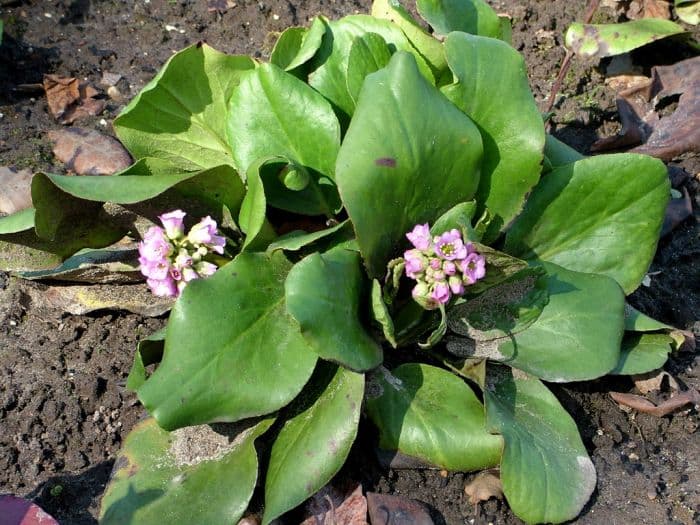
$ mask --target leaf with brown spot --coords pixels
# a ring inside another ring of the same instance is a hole
[[[500,478],[492,471],[485,471],[480,473],[469,483],[465,485],[464,492],[469,498],[469,502],[474,505],[492,498],[503,499],[503,487]]]
[[[307,510],[310,515],[300,525],[333,525],[337,524],[350,525],[367,525],[367,501],[362,492],[362,487],[358,484],[351,492],[341,491],[332,486],[328,485],[315,494],[310,500],[307,506]]]
[[[127,168],[131,163],[131,158],[129,154],[119,141],[112,137],[93,130],[72,127],[66,129],[50,131],[47,136],[54,144],[53,152],[60,161],[65,163],[66,169],[79,175],[111,175]]]
[[[700,392],[694,389],[689,389],[678,394],[658,404],[658,405],[639,395],[615,392],[610,392],[610,396],[619,404],[647,414],[653,415],[657,417],[662,417],[682,408],[689,404],[700,404]]]
[[[43,85],[45,91],[50,112],[55,119],[62,124],[71,124],[76,120],[84,117],[97,115],[104,109],[105,101],[94,98],[100,93],[86,82],[81,82],[77,79],[72,77],[62,77],[52,74],[44,76]]]
[[[34,174],[28,169],[18,170],[4,166],[0,168],[0,215],[5,214],[12,214],[32,206],[31,195],[31,181]]]

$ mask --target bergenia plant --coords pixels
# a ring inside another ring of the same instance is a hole
[[[510,25],[481,0],[417,1],[418,11],[433,30],[428,34],[396,0],[376,0],[371,15],[352,15],[333,22],[319,15],[308,28],[293,27],[281,34],[268,62],[223,54],[202,43],[177,52],[113,123],[116,132],[137,163],[115,176],[83,177],[37,174],[32,182],[33,209],[0,219],[1,248],[13,254],[6,266],[50,268],[81,249],[107,246],[128,234],[141,240],[141,269],[156,294],[177,295],[166,330],[140,343],[128,383],[151,415],[128,435],[101,504],[102,524],[235,523],[245,513],[255,490],[264,504],[263,525],[299,505],[331,480],[345,462],[363,417],[378,428],[378,447],[451,472],[499,467],[506,500],[525,522],[564,522],[579,514],[596,485],[596,472],[573,421],[544,382],[584,381],[610,374],[635,374],[661,368],[674,342],[669,328],[632,309],[624,298],[639,286],[654,255],[671,186],[661,161],[634,153],[584,157],[547,134],[527,81],[523,59],[509,44]],[[206,217],[188,229],[183,221]]]

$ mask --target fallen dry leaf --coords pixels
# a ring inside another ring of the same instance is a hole
[[[651,82],[647,85],[622,91],[617,101],[622,129],[616,136],[602,139],[592,145],[591,151],[601,151],[626,148],[630,146],[639,145],[630,151],[651,155],[668,161],[684,152],[700,152],[700,57],[694,57],[669,66],[657,66],[653,68]],[[680,95],[676,109],[668,116],[660,117],[655,109],[659,102],[673,95]]]
[[[494,497],[500,500],[503,496],[503,490],[502,483],[499,477],[490,471],[485,471],[476,475],[473,481],[465,486],[464,491],[469,498],[469,502],[474,505]]]
[[[654,18],[671,19],[671,8],[669,3],[664,0],[635,0],[630,2],[626,12],[627,17],[632,20],[636,20],[642,18]]]
[[[13,168],[5,167],[0,167],[0,214],[11,214],[22,210],[31,207],[32,203],[31,196],[31,182],[33,174],[29,169],[25,169],[18,171]]]
[[[674,198],[670,200],[667,206],[662,227],[661,234],[662,237],[674,230],[677,226],[684,222],[687,218],[692,216],[693,212],[691,199],[687,190],[684,186],[682,189],[683,194],[683,198]]]
[[[610,392],[610,396],[619,404],[647,414],[653,415],[657,417],[662,417],[684,407],[689,404],[696,404],[700,403],[700,392],[694,389],[690,389],[679,393],[658,404],[658,405],[639,395],[615,392]]]
[[[100,93],[87,83],[72,77],[62,77],[53,74],[44,76],[43,85],[45,91],[50,112],[55,119],[62,124],[71,124],[82,117],[97,115],[103,111],[106,102],[94,98]]]
[[[631,90],[637,90],[645,87],[651,85],[651,79],[643,75],[629,74],[621,74],[606,78],[604,83],[617,92],[621,92]]]
[[[369,492],[367,495],[367,503],[370,520],[371,525],[392,525],[399,524],[422,525],[435,525],[425,507],[415,500],[410,499],[397,496]]]
[[[128,167],[131,163],[131,158],[129,154],[119,141],[114,138],[92,130],[71,127],[66,129],[50,131],[47,136],[54,144],[53,152],[58,159],[65,163],[67,169],[79,175],[111,175]]]
[[[672,389],[677,391],[679,387],[677,381],[668,372],[662,371],[660,373],[652,372],[645,374],[639,374],[631,376],[637,389],[643,394],[647,394],[651,392],[656,392],[660,391],[664,379],[667,379],[669,385]]]
[[[57,521],[40,507],[31,501],[26,499],[11,495],[2,495],[0,498],[0,515],[2,518],[1,524],[6,525],[60,525]]]
[[[207,7],[209,12],[216,12],[223,13],[230,8],[236,7],[236,2],[231,0],[207,0]]]
[[[331,486],[327,485],[312,497],[307,507],[310,516],[301,523],[301,525],[367,525],[367,501],[362,492],[362,488],[359,484],[350,492],[342,492]]]

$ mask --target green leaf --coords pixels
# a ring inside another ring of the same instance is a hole
[[[696,25],[700,24],[700,3],[696,0],[674,0],[675,12],[679,19],[687,24]]]
[[[0,235],[16,233],[28,230],[33,228],[35,224],[35,209],[31,207],[0,218]]]
[[[417,7],[420,14],[433,28],[436,33],[444,35],[454,31],[458,31],[493,38],[501,38],[502,32],[500,19],[494,10],[483,0],[417,0]]]
[[[143,277],[139,270],[138,253],[136,249],[111,248],[94,250],[88,249],[81,250],[67,259],[60,265],[55,268],[47,270],[20,272],[19,275],[24,279],[32,280],[57,281],[76,283],[97,284],[129,284],[135,282],[143,281]]]
[[[436,78],[440,78],[448,68],[443,47],[439,41],[424,30],[421,26],[401,4],[398,0],[375,0],[372,5],[371,14],[374,17],[391,21],[401,29],[414,47],[427,62]]]
[[[542,179],[531,195],[522,214],[518,217],[506,237],[505,251],[528,260],[550,261],[571,270],[603,274],[616,279],[627,293],[631,293],[640,283],[654,255],[670,193],[670,185],[666,169],[661,161],[645,156],[633,154],[616,154],[591,157],[557,168]]]
[[[386,20],[379,19],[366,15],[351,15],[336,21],[328,22],[326,32],[323,39],[321,47],[310,63],[312,70],[309,76],[309,85],[319,92],[339,110],[339,118],[345,122],[353,113],[355,106],[354,102],[348,90],[347,76],[349,55],[352,45],[356,38],[370,33],[374,33],[382,37],[390,47],[398,51],[406,51],[414,54],[420,71],[433,84],[434,79],[430,68],[423,58],[418,54],[402,31],[397,26]]]
[[[268,246],[267,251],[270,252],[277,250],[292,251],[298,251],[310,245],[333,236],[339,232],[342,239],[346,236],[342,234],[347,231],[350,235],[351,226],[348,219],[334,226],[319,231],[308,233],[298,230],[291,232],[285,236],[281,236],[275,241]]]
[[[471,295],[480,293],[507,280],[529,267],[526,262],[482,244],[474,242],[474,246],[477,252],[486,258],[486,275],[481,279],[467,288],[467,292]],[[538,274],[542,270],[531,268],[527,271],[533,274]]]
[[[567,30],[565,36],[565,46],[576,54],[585,57],[604,57],[616,55],[628,52],[665,37],[680,34],[685,32],[684,28],[672,21],[655,18],[645,18],[637,20],[612,24],[592,24],[572,23]]]
[[[630,375],[646,373],[661,368],[666,361],[674,343],[674,338],[664,333],[653,333],[649,334],[636,332],[626,332],[622,342],[621,353],[618,365],[609,373],[616,375]]]
[[[366,371],[374,368],[382,362],[382,349],[372,338],[363,325],[361,318],[364,301],[368,294],[368,288],[361,266],[360,256],[357,252],[337,247],[323,254],[312,253],[294,266],[289,273],[285,285],[287,310],[299,323],[302,333],[314,351],[321,357],[357,371]]]
[[[257,481],[258,460],[254,444],[255,439],[267,430],[273,421],[269,419],[240,429],[232,426],[211,428],[207,426],[190,428],[169,432],[161,429],[152,418],[139,423],[128,436],[115,462],[115,469],[102,500],[99,522],[104,525],[152,525],[163,523],[171,525],[237,523],[246,510]],[[205,449],[197,450],[197,445],[202,445]]]
[[[127,378],[126,386],[128,390],[135,392],[148,378],[146,367],[153,364],[159,363],[162,359],[166,329],[163,328],[138,342],[137,349],[135,353],[134,360],[132,367]]]
[[[551,392],[536,378],[515,378],[510,371],[503,370],[498,376],[487,377],[487,388],[484,393],[488,428],[492,431],[502,433],[505,444],[500,469],[500,475],[505,495],[509,505],[516,515],[528,523],[560,523],[575,518],[588,500],[596,485],[595,469],[580,438],[576,424]]]
[[[384,301],[382,288],[380,282],[376,279],[372,279],[371,300],[371,304],[373,319],[379,324],[382,329],[383,334],[386,340],[390,343],[393,348],[397,348],[397,342],[395,336],[394,324],[389,312],[386,302]]]
[[[391,56],[391,52],[388,45],[380,35],[373,33],[369,33],[355,38],[351,46],[348,58],[347,75],[347,83],[348,91],[354,102],[358,99],[365,77],[369,74],[377,71],[385,67],[390,62]]]
[[[456,204],[472,199],[478,185],[482,146],[480,135],[475,125],[420,74],[412,55],[399,51],[393,57],[388,67],[367,77],[360,95],[356,111],[338,155],[336,177],[341,196],[356,232],[359,246],[371,277],[382,277],[388,261],[400,253],[407,232],[419,223],[432,222]]]
[[[326,365],[323,369],[322,389],[315,398],[305,392],[303,401],[291,407],[295,414],[284,425],[272,447],[265,485],[265,509],[262,523],[267,524],[275,518],[303,502],[323,487],[338,471],[344,463],[356,437],[364,392],[364,376],[339,367]]]
[[[532,296],[524,295],[519,280],[504,290],[495,287],[468,305],[468,312],[460,311],[450,317],[456,318],[451,325],[452,330],[465,336],[466,340],[457,341],[458,355],[487,358],[505,363],[548,381],[563,382],[593,379],[609,373],[618,363],[624,320],[624,293],[613,280],[605,276],[569,271],[552,264],[544,264],[547,271],[546,285],[549,301],[543,306],[541,294],[536,293]],[[502,310],[502,305],[514,296],[517,315],[513,315],[513,308],[506,309],[514,318],[509,326],[497,317],[494,327],[486,323]],[[460,326],[455,321],[464,319],[472,323]],[[520,316],[524,316],[526,323],[518,322]],[[485,325],[481,327],[474,319]]]
[[[473,120],[479,128],[484,142],[484,157],[476,199],[479,204],[479,214],[487,207],[493,217],[484,239],[486,243],[493,241],[504,228],[520,213],[526,197],[540,178],[541,166],[545,136],[542,119],[529,86],[525,64],[522,56],[506,43],[494,39],[453,32],[446,38],[445,47],[448,62],[457,82],[442,89],[447,97]]]
[[[562,142],[555,137],[549,134],[545,134],[545,141],[544,154],[545,160],[549,162],[550,170],[556,168],[584,159],[585,157],[573,148]]]
[[[673,330],[673,327],[649,317],[628,304],[625,304],[625,323],[624,327],[626,331],[644,332],[666,330]]]
[[[201,42],[174,54],[161,71],[129,104],[114,122],[115,133],[135,158],[156,157],[172,161],[184,169],[195,170],[228,164],[233,165],[230,149],[226,139],[226,125],[228,118],[227,103],[243,72],[254,68],[254,61],[248,57],[224,55]]]
[[[138,391],[139,399],[163,428],[170,429],[212,421],[235,421],[272,412],[289,403],[301,390],[313,371],[317,358],[300,334],[298,324],[287,314],[284,301],[284,281],[290,265],[280,253],[271,257],[256,253],[241,253],[235,260],[221,268],[211,277],[190,282],[173,308],[168,325],[163,360],[155,372]]]
[[[248,171],[247,176],[248,189],[241,205],[238,220],[241,229],[246,235],[243,245],[241,250],[257,250],[264,249],[274,237],[274,233],[266,219],[267,203],[264,185],[260,177],[259,171],[269,159],[263,158],[255,162]]]
[[[484,408],[470,387],[453,374],[432,366],[414,363],[399,365],[391,374],[384,369],[370,380],[366,402],[368,415],[380,431],[380,447],[387,450],[397,450],[402,453],[428,462],[438,467],[454,471],[472,471],[498,465],[503,445],[502,437],[490,433],[486,430]]]
[[[340,127],[331,105],[320,95],[305,83],[292,75],[271,64],[262,64],[256,70],[245,75],[231,97],[227,129],[229,142],[233,151],[233,156],[240,172],[245,173],[257,159],[273,156],[283,156],[332,180],[334,176],[334,165],[340,143]]]
[[[472,232],[472,220],[476,212],[477,204],[474,200],[466,202],[460,203],[448,210],[441,216],[437,219],[431,228],[432,235],[439,235],[452,229],[459,229],[463,234]],[[471,238],[467,236],[464,239]]]
[[[316,53],[320,47],[326,27],[322,17],[316,17],[308,30],[302,27],[290,27],[283,32],[274,47],[270,57],[270,62],[282,69],[290,71],[303,65],[309,61]]]

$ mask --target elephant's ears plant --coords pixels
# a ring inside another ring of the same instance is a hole
[[[412,456],[441,469],[470,471],[499,465],[505,495],[514,512],[527,522],[563,522],[577,516],[595,487],[596,474],[573,421],[544,383],[589,380],[608,374],[635,374],[661,367],[673,343],[667,327],[626,306],[625,296],[639,285],[654,254],[669,193],[666,169],[658,160],[628,153],[585,158],[548,135],[530,91],[522,58],[508,43],[509,27],[482,0],[418,1],[418,10],[435,31],[430,35],[394,0],[377,0],[370,15],[353,15],[333,22],[318,16],[308,28],[290,28],[280,36],[269,63],[223,54],[201,43],[177,53],[114,122],[116,133],[138,161],[117,176],[80,178],[37,173],[32,183],[33,209],[0,219],[0,243],[13,254],[11,267],[50,267],[80,249],[107,246],[125,234],[146,236],[142,245],[143,273],[163,285],[159,293],[177,295],[166,330],[141,343],[128,382],[150,414],[127,438],[101,506],[103,524],[237,523],[258,485],[264,500],[264,525],[293,508],[325,485],[344,464],[363,414],[379,428],[379,447]],[[206,217],[187,234],[184,220]],[[165,228],[145,233],[159,215]],[[388,354],[396,368],[382,366]]]

